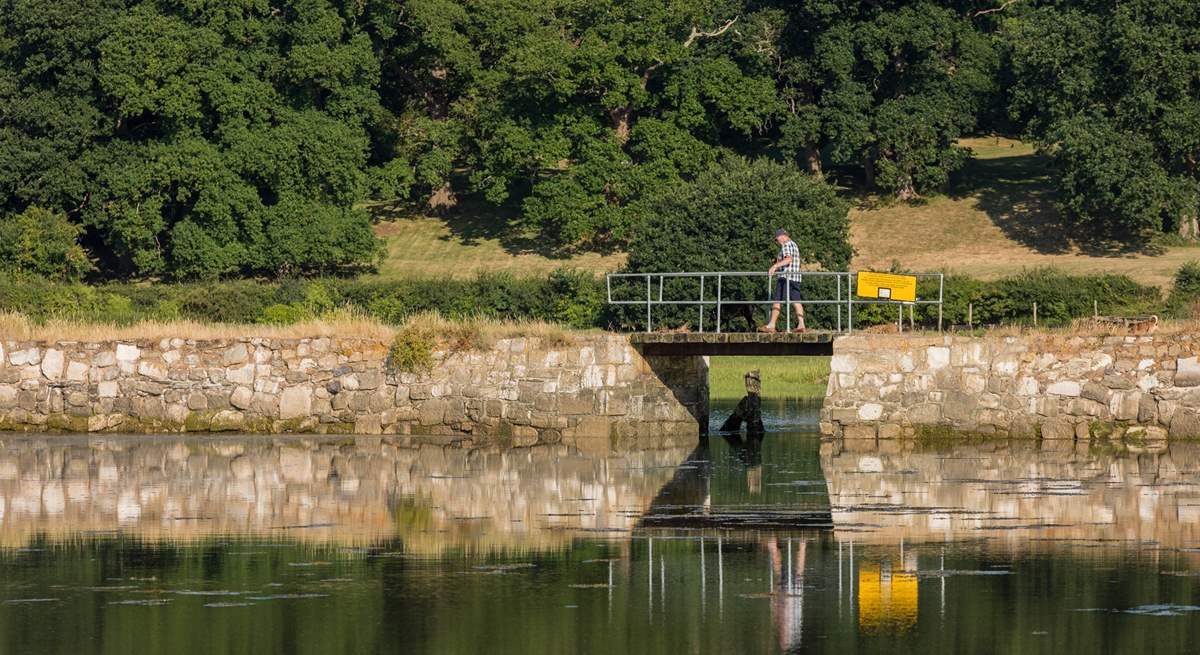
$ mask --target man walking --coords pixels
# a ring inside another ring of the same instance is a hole
[[[776,325],[781,309],[781,302],[791,301],[797,315],[797,326],[792,332],[805,332],[804,309],[800,301],[801,265],[799,248],[784,229],[778,229],[775,234],[775,240],[781,246],[780,255],[768,271],[769,276],[782,272],[777,281],[774,296],[775,303],[772,307],[769,322],[759,328],[759,332],[771,333],[776,332]]]

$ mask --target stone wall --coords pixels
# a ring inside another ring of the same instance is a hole
[[[29,431],[122,432],[128,433],[225,431],[396,434],[413,436],[411,441],[489,443],[518,446],[599,438],[607,443],[693,441],[707,420],[707,363],[700,357],[644,358],[622,336],[582,336],[568,344],[551,344],[536,338],[503,339],[486,351],[435,353],[432,371],[419,375],[390,370],[387,362],[389,346],[381,341],[351,338],[192,340],[183,338],[129,342],[71,342],[49,343],[0,341],[0,429]]]
[[[1006,337],[898,336],[875,335],[846,337],[836,339],[821,424],[823,434],[853,438],[894,438],[944,430],[1053,439],[1124,438],[1135,442],[1200,436],[1200,336],[1176,335],[1087,337],[1043,334]]]

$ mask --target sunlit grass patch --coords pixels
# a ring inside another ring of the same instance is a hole
[[[789,357],[761,356],[757,357],[714,357],[710,358],[709,384],[711,400],[736,400],[745,395],[744,374],[754,368],[760,371],[763,398],[807,398],[824,396],[829,373],[829,357]]]

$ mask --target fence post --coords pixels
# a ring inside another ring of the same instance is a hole
[[[721,333],[721,311],[722,289],[722,277],[720,273],[717,274],[717,293],[716,316],[716,333]]]
[[[897,304],[898,310],[898,332],[901,333],[903,332],[903,306],[902,302]]]
[[[944,273],[939,273],[939,287],[938,310],[938,330],[940,334],[943,330],[943,318],[944,296]]]
[[[648,273],[646,276],[646,301],[647,323],[647,332],[652,332],[651,323],[651,277]]]
[[[852,273],[848,272],[846,273],[847,279],[847,334],[851,334],[853,331],[853,300],[855,293],[851,278]]]
[[[973,303],[969,302],[968,305],[968,326],[969,330],[973,330]]]
[[[1033,304],[1033,326],[1036,328],[1038,325],[1038,317],[1037,304],[1035,301]]]
[[[1098,322],[1098,301],[1094,298],[1093,305],[1093,318],[1094,322]]]
[[[704,331],[704,275],[701,273],[700,280],[700,292],[699,315],[699,330],[702,334]]]
[[[837,301],[835,305],[837,312],[837,332],[842,332],[842,309],[840,304],[841,302],[842,288],[841,275],[836,275],[835,278],[837,282]]]

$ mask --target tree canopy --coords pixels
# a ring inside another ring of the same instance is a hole
[[[440,205],[468,196],[512,212],[518,227],[558,251],[625,249],[651,229],[659,197],[707,174],[729,157],[767,158],[905,201],[941,190],[968,156],[957,140],[978,130],[1003,130],[1032,138],[1052,159],[1063,211],[1087,227],[1129,239],[1160,231],[1200,234],[1197,152],[1200,147],[1200,6],[1190,0],[857,0],[547,0],[537,3],[497,0],[0,0],[0,224],[27,222],[31,209],[62,218],[90,266],[61,266],[65,251],[21,269],[116,278],[203,278],[337,272],[371,267],[380,252],[364,201]]]

